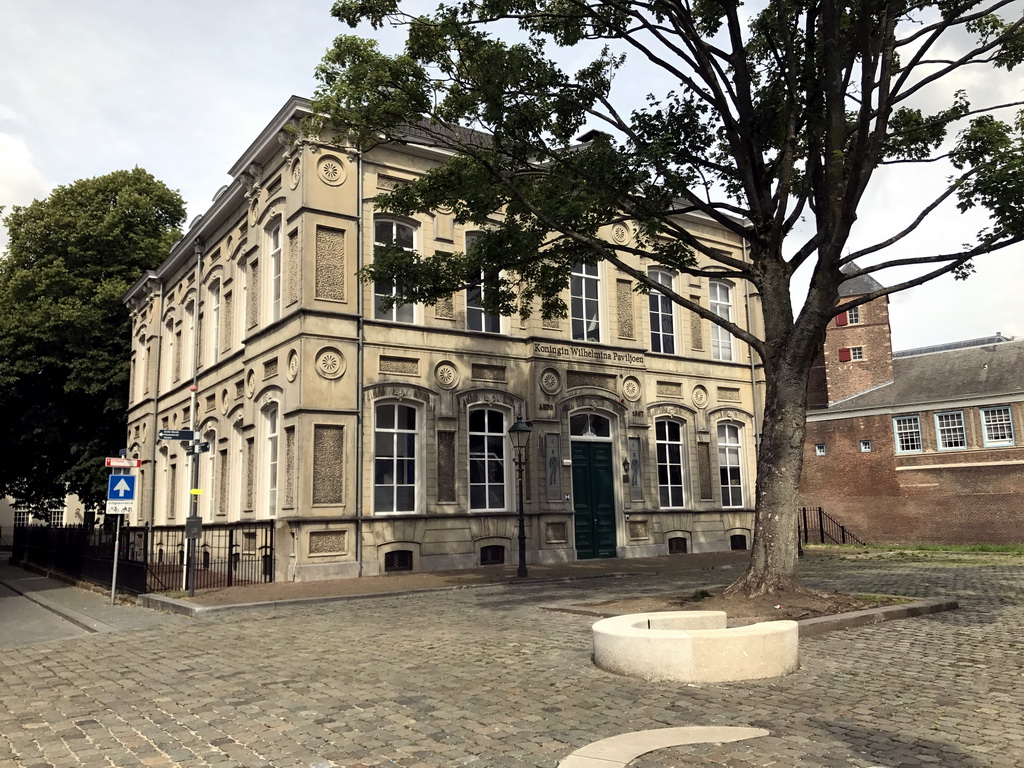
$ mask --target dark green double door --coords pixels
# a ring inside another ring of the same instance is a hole
[[[616,529],[613,484],[612,443],[572,441],[572,469],[575,522],[575,545],[578,559],[607,558],[616,557]]]

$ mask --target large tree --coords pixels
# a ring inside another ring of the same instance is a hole
[[[435,301],[483,273],[489,278],[491,309],[562,315],[570,265],[607,261],[632,277],[641,291],[653,288],[750,345],[763,362],[767,384],[763,428],[757,459],[756,522],[750,567],[732,588],[756,594],[796,588],[796,506],[803,447],[807,379],[830,318],[846,309],[948,273],[966,275],[973,259],[1024,239],[1024,117],[1011,115],[1023,102],[976,104],[954,85],[981,75],[989,87],[1024,56],[1020,6],[1009,0],[779,0],[744,5],[735,0],[449,0],[430,15],[414,16],[397,0],[338,0],[332,14],[345,23],[406,27],[405,49],[400,55],[384,55],[372,40],[339,36],[318,69],[317,114],[307,130],[334,131],[338,141],[363,150],[379,142],[428,141],[452,149],[451,159],[411,184],[376,200],[384,209],[407,214],[447,206],[485,232],[468,255],[382,250],[366,273],[370,279],[399,280],[402,301]],[[849,252],[851,230],[884,165],[943,163],[949,173],[893,231],[876,231],[874,243]],[[635,266],[635,255],[650,253],[653,261],[687,274],[748,280],[760,297],[765,315],[761,338],[656,283]],[[951,207],[987,209],[987,223],[943,252],[923,253],[904,247],[918,227],[939,226]],[[690,212],[709,217],[747,242],[746,259],[716,252],[690,233],[680,217]],[[916,272],[872,293],[840,302],[842,283],[895,266],[916,267]],[[625,246],[600,236],[604,224],[632,221],[637,237]],[[791,298],[794,274],[803,265],[811,285],[796,308]]]
[[[42,517],[50,510],[62,508],[67,494],[77,494],[91,512],[106,499],[104,457],[114,455],[124,446],[131,334],[122,296],[143,271],[158,266],[179,234],[185,212],[182,198],[144,170],[137,168],[58,187],[44,200],[13,208],[5,221],[10,236],[6,254],[0,262],[0,419],[4,426],[0,433],[0,495],[10,495]]]

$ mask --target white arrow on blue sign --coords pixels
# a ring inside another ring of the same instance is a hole
[[[108,500],[130,501],[135,499],[136,476],[132,475],[110,475],[108,482]]]

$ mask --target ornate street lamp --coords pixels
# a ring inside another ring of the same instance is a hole
[[[515,451],[514,461],[518,480],[518,567],[517,576],[522,577],[528,576],[526,561],[526,542],[524,508],[523,478],[527,459],[525,453],[532,429],[532,423],[523,420],[521,413],[507,431]]]

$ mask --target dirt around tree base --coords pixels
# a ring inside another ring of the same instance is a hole
[[[785,620],[802,620],[909,602],[906,598],[886,595],[859,595],[825,592],[802,592],[760,597],[725,596],[720,589],[712,591],[709,596],[698,599],[705,590],[689,595],[681,595],[669,593],[580,604],[574,607],[599,616],[613,616],[644,612],[689,610],[724,611],[727,615],[728,626],[742,626],[764,621]]]

